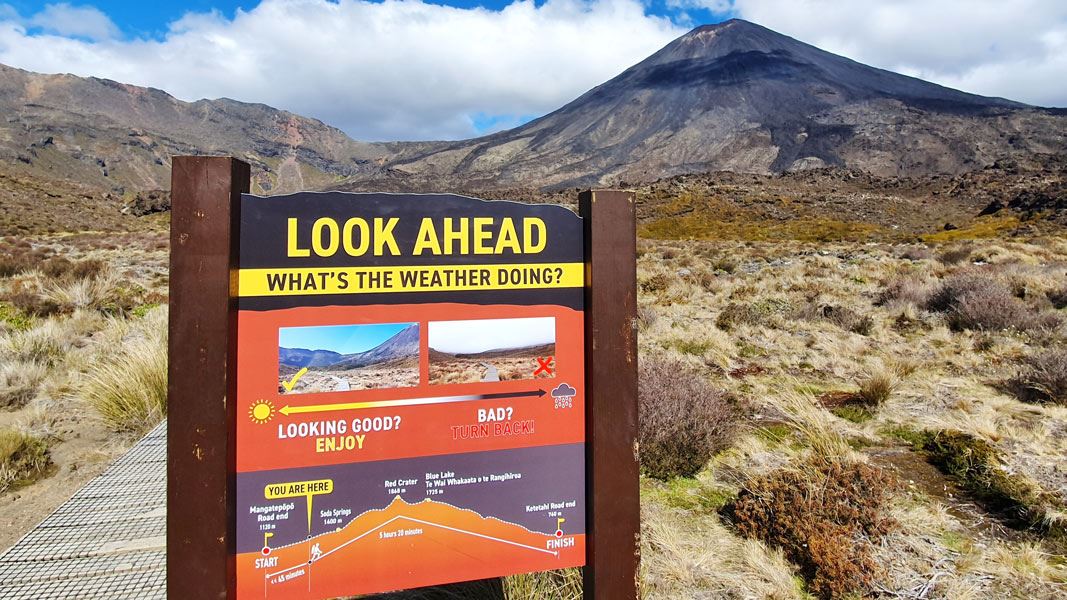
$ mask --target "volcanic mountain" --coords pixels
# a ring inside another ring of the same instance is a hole
[[[983,167],[997,159],[1034,153],[1059,153],[1067,149],[1067,118],[1062,110],[1038,109],[1011,101],[968,94],[910,77],[869,67],[740,19],[693,30],[648,58],[554,112],[518,128],[477,139],[458,142],[415,159],[392,161],[392,168],[416,177],[430,175],[469,182],[472,187],[589,185],[650,180],[670,175],[710,171],[769,173],[829,166],[855,167],[877,175],[953,174]]]
[[[829,166],[859,169],[879,176],[957,174],[983,168],[997,161],[1067,151],[1067,110],[1037,108],[1002,99],[977,96],[854,62],[746,21],[733,20],[692,30],[638,64],[559,109],[518,128],[475,139],[452,142],[364,143],[318,121],[269,107],[225,99],[182,102],[159,90],[70,75],[39,75],[0,65],[0,193],[5,176],[61,180],[105,191],[113,197],[168,186],[172,154],[231,154],[253,164],[253,192],[272,193],[302,189],[341,189],[411,191],[454,189],[468,191],[514,188],[557,188],[648,181],[679,174],[724,171],[770,174]]]
[[[298,368],[305,367],[327,370],[344,370],[417,357],[419,352],[419,327],[414,323],[395,334],[377,346],[363,352],[347,354],[343,354],[324,349],[311,350],[299,348],[279,348],[279,363],[284,367]]]

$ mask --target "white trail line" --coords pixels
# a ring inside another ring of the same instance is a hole
[[[313,562],[318,562],[333,553],[351,544],[399,519],[406,519],[413,522],[469,535],[551,555],[558,557],[560,552],[540,548],[482,534],[427,521],[404,515],[398,515],[375,527],[322,554]],[[268,579],[305,566],[311,563],[301,563],[291,567],[265,575]]]

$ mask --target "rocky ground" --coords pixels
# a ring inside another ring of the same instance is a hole
[[[297,380],[291,391],[286,391],[283,383],[291,381],[294,374],[290,368],[279,376],[279,391],[289,394],[298,394],[352,390],[400,387],[416,387],[419,383],[419,367],[416,359],[392,361],[388,363],[347,370],[315,369],[309,370]]]

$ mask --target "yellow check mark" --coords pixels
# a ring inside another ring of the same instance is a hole
[[[287,392],[291,392],[293,388],[297,382],[303,375],[307,373],[308,369],[309,368],[305,367],[299,370],[289,381],[283,381],[282,384]]]

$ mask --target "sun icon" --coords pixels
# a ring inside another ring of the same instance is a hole
[[[254,423],[263,424],[271,420],[275,413],[275,409],[272,403],[268,400],[261,399],[252,403],[249,412],[249,417]]]

